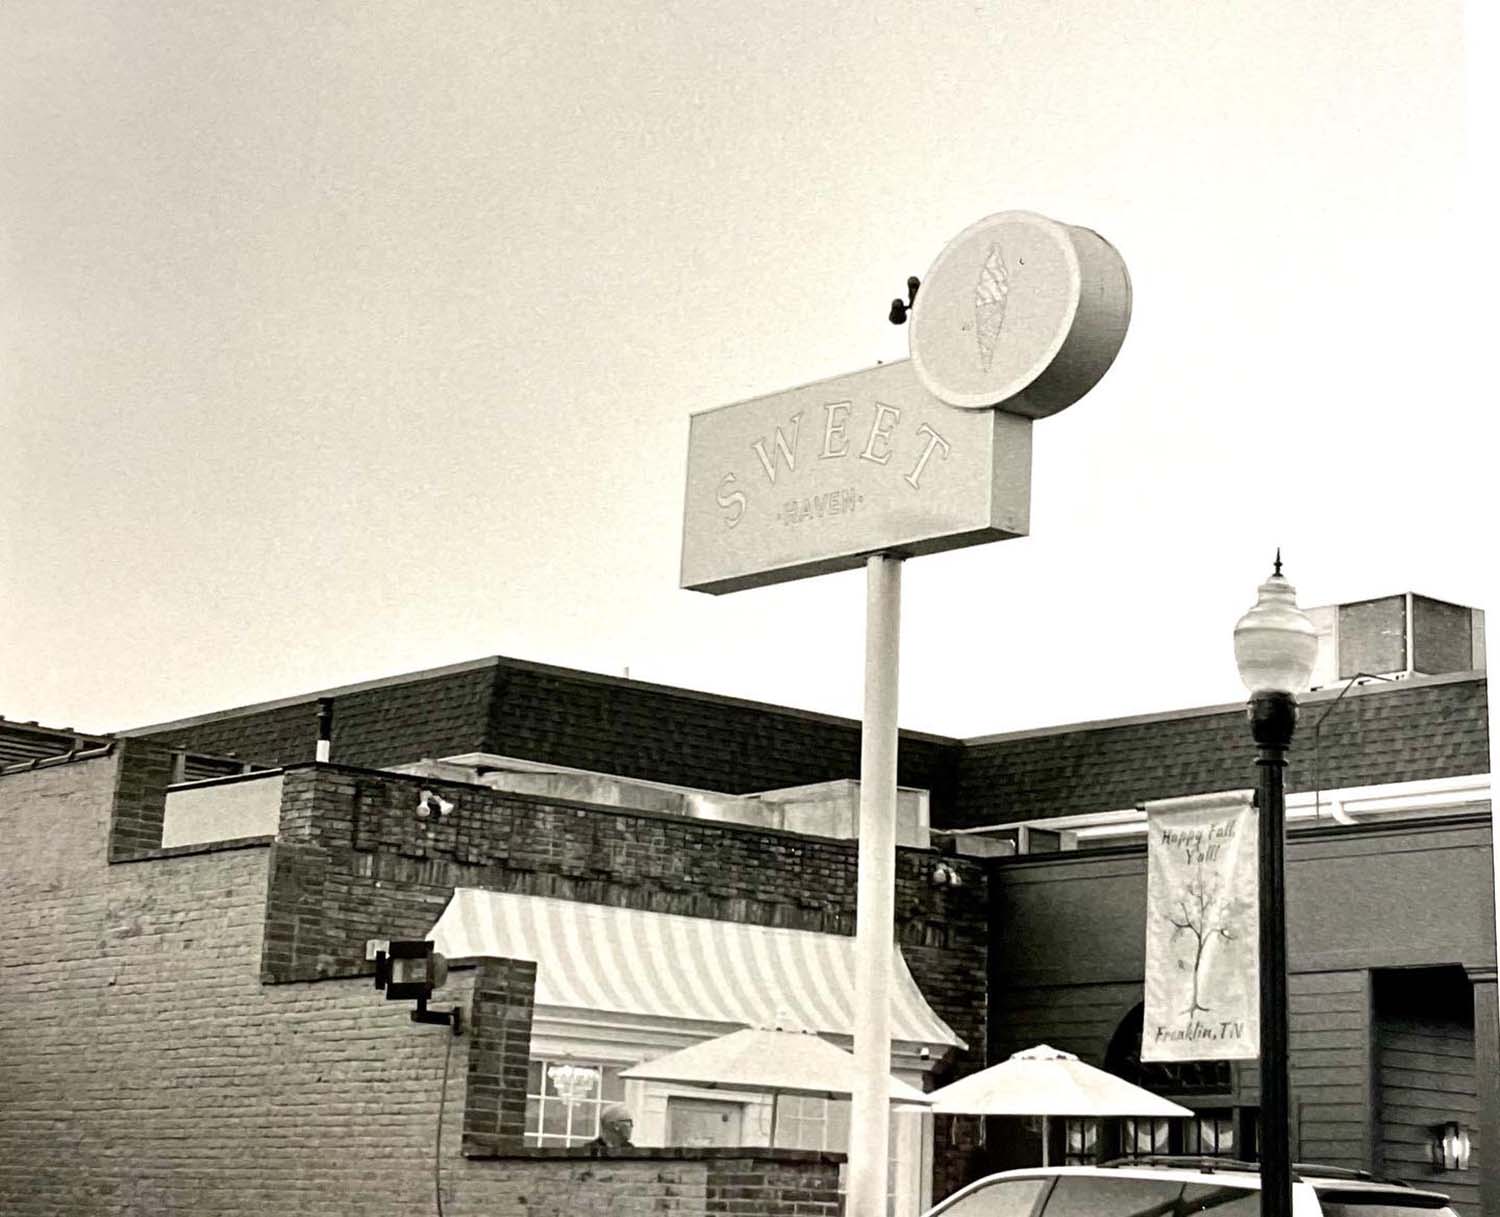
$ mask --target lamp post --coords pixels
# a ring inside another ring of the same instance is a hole
[[[1264,1217],[1292,1217],[1289,1117],[1287,976],[1285,902],[1285,826],[1284,769],[1298,714],[1296,693],[1306,689],[1317,655],[1317,634],[1310,620],[1297,608],[1294,588],[1282,575],[1279,549],[1272,576],[1259,586],[1257,603],[1241,618],[1234,630],[1235,655],[1241,678],[1251,695],[1247,713],[1257,748],[1259,829],[1258,844],[1261,1115],[1260,1119],[1261,1211]]]

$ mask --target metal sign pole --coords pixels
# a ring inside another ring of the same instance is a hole
[[[868,558],[864,712],[861,756],[854,1023],[855,1086],[852,1098],[848,1166],[847,1217],[885,1217],[889,1155],[890,999],[894,926],[895,828],[897,760],[901,558],[881,554]]]

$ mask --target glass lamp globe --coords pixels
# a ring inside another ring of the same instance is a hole
[[[1318,652],[1317,632],[1310,619],[1297,607],[1294,588],[1281,573],[1278,554],[1274,572],[1259,588],[1257,603],[1240,620],[1234,630],[1235,657],[1242,681],[1251,693],[1275,692],[1295,694],[1308,688]]]

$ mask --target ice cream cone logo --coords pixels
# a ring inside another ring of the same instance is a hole
[[[1130,316],[1130,280],[1118,252],[1095,232],[1024,211],[1000,212],[969,226],[943,249],[922,282],[911,309],[910,349],[915,371],[926,389],[945,403],[967,409],[999,408],[1025,417],[1040,418],[1059,412],[1088,392],[1107,370],[1121,346]]]
[[[996,347],[1004,324],[1009,288],[1009,277],[1005,267],[1003,253],[999,244],[991,244],[981,269],[974,290],[975,330],[981,366],[986,373],[990,371]]]

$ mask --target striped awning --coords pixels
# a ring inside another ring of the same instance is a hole
[[[428,937],[450,961],[488,956],[536,961],[536,1004],[543,1006],[627,1013],[755,1027],[790,1026],[822,1033],[851,1034],[854,1008],[854,939],[845,936],[744,924],[488,890],[458,888]],[[892,1039],[927,1046],[967,1046],[925,1001],[898,948],[893,946]]]

